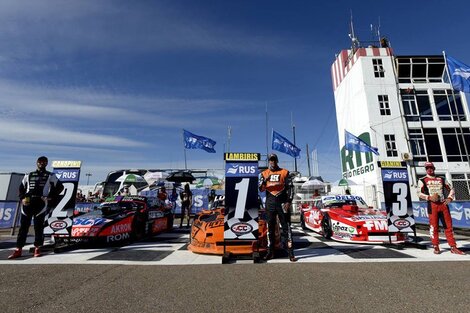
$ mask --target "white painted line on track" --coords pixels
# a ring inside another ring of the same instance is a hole
[[[13,260],[7,260],[6,257],[12,249],[0,249],[0,253],[6,258],[0,261],[0,264],[99,264],[134,265],[169,265],[222,264],[222,256],[197,254],[183,248],[189,239],[189,235],[185,233],[172,232],[159,235],[147,241],[138,242],[127,246],[93,249],[78,249],[57,253],[47,253],[35,259],[29,251],[31,245],[24,247],[24,257]],[[299,263],[329,263],[408,262],[453,261],[470,261],[470,252],[466,255],[456,255],[451,253],[448,245],[444,239],[441,248],[442,254],[434,255],[432,249],[419,249],[411,247],[406,247],[402,249],[396,249],[385,246],[376,245],[353,244],[334,241],[324,241],[320,235],[310,232],[305,233],[298,228],[294,228],[295,239],[303,242],[306,247],[294,250]],[[112,255],[116,252],[124,253],[126,257],[132,256],[133,251],[138,255],[144,253],[153,253],[158,256],[159,254],[163,255],[162,259],[145,261],[139,260],[112,259]],[[457,240],[458,246],[470,250],[470,239]],[[428,233],[417,233],[423,239],[419,244],[430,246]],[[287,257],[271,259],[266,263],[290,263]],[[241,260],[234,263],[245,264],[253,262]],[[373,256],[365,257],[360,256],[364,251]],[[382,256],[387,253],[394,256]],[[111,258],[106,259],[107,253]],[[373,257],[374,253],[380,257]],[[354,258],[355,253],[360,254]],[[177,242],[172,242],[175,238]],[[307,243],[311,244],[310,248]]]

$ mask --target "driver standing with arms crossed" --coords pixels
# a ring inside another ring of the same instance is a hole
[[[427,175],[419,179],[418,184],[418,193],[419,198],[427,201],[428,205],[428,209],[430,229],[430,234],[435,254],[440,254],[439,241],[439,219],[441,219],[444,228],[447,241],[451,249],[451,253],[463,255],[465,253],[457,248],[453,233],[452,219],[449,211],[448,204],[453,200],[455,192],[451,185],[447,183],[444,178],[435,175],[435,168],[432,162],[425,162],[425,168]],[[448,193],[447,197],[443,196],[445,192]]]
[[[281,225],[284,238],[286,239],[289,258],[291,262],[296,262],[297,260],[294,255],[293,248],[292,233],[290,223],[290,210],[293,197],[293,185],[289,175],[289,171],[278,166],[278,158],[276,154],[270,154],[268,158],[269,164],[269,168],[262,172],[259,177],[259,191],[266,191],[266,210],[268,221],[268,250],[264,259],[267,260],[274,258],[275,240],[276,217],[278,217]]]

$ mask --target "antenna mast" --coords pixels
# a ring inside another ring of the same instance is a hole
[[[357,49],[359,44],[358,40],[355,35],[353,21],[353,14],[351,9],[350,14],[351,14],[350,19],[350,26],[351,32],[349,35],[350,38],[352,42],[352,49],[354,53]]]

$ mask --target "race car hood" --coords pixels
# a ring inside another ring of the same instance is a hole
[[[98,211],[94,211],[75,218],[73,220],[71,233],[72,237],[82,237],[86,236],[91,237],[96,236],[101,229],[109,223],[113,221],[113,217],[109,216],[104,217],[102,213]]]
[[[335,213],[339,216],[345,219],[353,222],[357,222],[373,220],[386,220],[387,218],[386,213],[382,211],[375,209],[352,208],[348,208],[346,205],[346,209],[338,210]],[[350,206],[353,207],[355,206]]]

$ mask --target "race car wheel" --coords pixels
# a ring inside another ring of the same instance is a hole
[[[305,223],[305,218],[303,213],[301,213],[300,216],[300,221],[301,227],[304,231],[305,230],[307,229]]]
[[[131,236],[131,240],[133,241],[136,241],[142,239],[146,234],[145,226],[146,228],[146,223],[144,218],[140,216],[136,216],[134,219],[132,226]]]
[[[321,225],[323,238],[330,239],[332,235],[332,231],[331,222],[329,215],[326,213],[325,213],[322,220]]]

